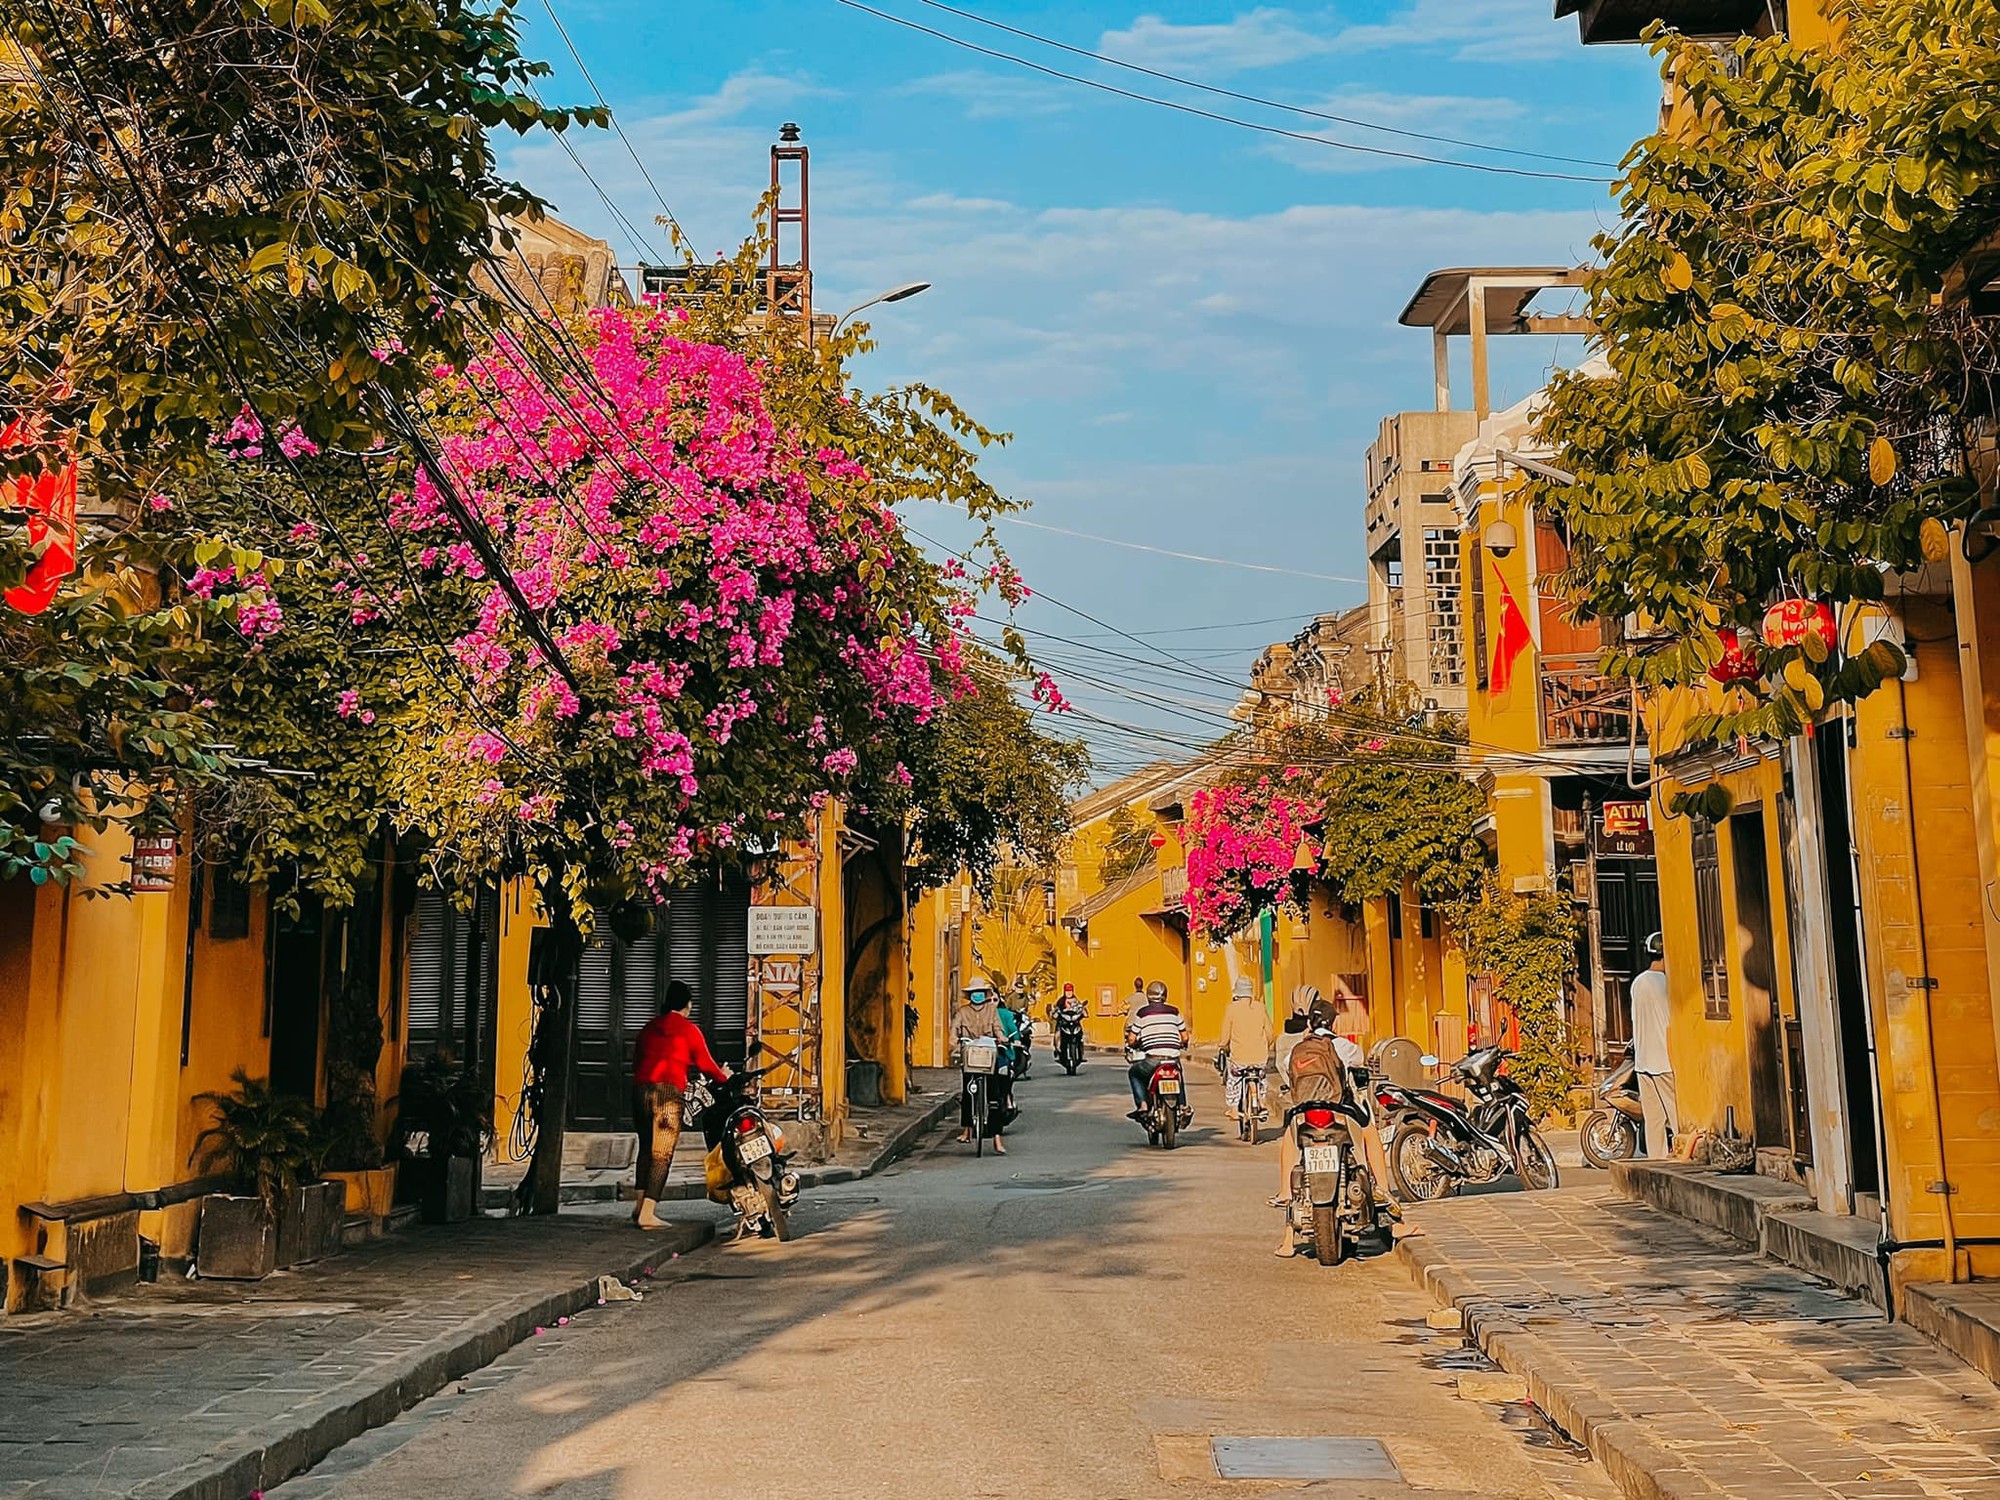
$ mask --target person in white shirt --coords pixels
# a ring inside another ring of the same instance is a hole
[[[1647,1157],[1658,1159],[1670,1156],[1672,1138],[1678,1130],[1676,1085],[1668,1046],[1669,988],[1665,971],[1662,934],[1655,932],[1646,939],[1645,951],[1651,960],[1650,967],[1632,980],[1629,991],[1633,1026],[1632,1055],[1644,1121]]]

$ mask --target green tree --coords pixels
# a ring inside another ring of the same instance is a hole
[[[1728,709],[1690,724],[1695,739],[1796,734],[1824,703],[1861,697],[1901,670],[1901,652],[1883,642],[1851,655],[1816,642],[1767,651],[1756,634],[1765,607],[1780,597],[1809,597],[1836,605],[1882,598],[1885,574],[1946,556],[1948,529],[1978,503],[1968,435],[1992,414],[2000,334],[1967,305],[1956,274],[1962,260],[2000,217],[2000,7],[1988,0],[1838,0],[1839,47],[1815,50],[1778,37],[1718,48],[1656,33],[1653,41],[1682,100],[1660,131],[1635,147],[1621,182],[1622,227],[1597,242],[1605,263],[1590,279],[1590,305],[1611,377],[1578,370],[1555,379],[1539,427],[1578,482],[1535,484],[1537,502],[1570,532],[1573,563],[1566,587],[1584,615],[1614,620],[1635,612],[1655,623],[1666,642],[1613,651],[1609,668],[1652,685],[1694,683],[1723,656],[1725,630],[1743,632],[1771,687],[1743,686]]]
[[[973,950],[980,969],[1005,991],[1021,982],[1032,995],[1046,988],[1054,975],[1054,951],[1048,935],[1046,884],[1052,878],[1046,868],[1005,865],[993,871],[984,889],[973,933]]]
[[[1314,727],[1293,731],[1282,752],[1318,766],[1316,782],[1323,810],[1320,874],[1348,903],[1402,894],[1407,884],[1426,903],[1445,904],[1476,888],[1485,870],[1484,852],[1474,830],[1486,810],[1486,798],[1460,764],[1463,724],[1448,716],[1426,715],[1415,687],[1405,682],[1374,683],[1342,709],[1336,732]]]
[[[1100,869],[1100,882],[1107,887],[1129,878],[1155,856],[1151,843],[1152,829],[1148,820],[1127,805],[1120,805],[1107,818],[1107,838]]]
[[[519,55],[511,0],[445,0],[415,8],[392,0],[251,0],[225,6],[22,0],[0,49],[0,381],[0,483],[80,464],[86,504],[123,521],[83,528],[80,570],[45,615],[0,623],[0,875],[22,868],[69,873],[40,832],[39,811],[92,827],[171,823],[181,794],[220,779],[233,762],[190,688],[188,643],[202,611],[148,579],[128,528],[136,518],[154,535],[175,532],[175,516],[152,508],[250,406],[273,432],[298,429],[322,445],[369,449],[428,382],[433,365],[462,360],[479,339],[476,290],[498,223],[537,201],[496,172],[490,133],[595,121],[600,111],[545,108],[532,93],[543,68]],[[0,527],[0,588],[17,584],[40,555],[22,527]]]
[[[1453,904],[1448,914],[1448,930],[1472,973],[1492,975],[1496,994],[1513,1007],[1520,1025],[1520,1048],[1510,1073],[1529,1094],[1538,1118],[1559,1106],[1577,1081],[1565,1014],[1577,963],[1578,925],[1574,904],[1559,891],[1523,894],[1506,891],[1489,878],[1480,889]]]
[[[1036,721],[1039,716],[1019,697],[1020,674],[976,646],[967,652],[973,690],[944,704],[929,723],[913,730],[903,758],[913,780],[902,798],[913,818],[910,884],[920,887],[947,882],[963,869],[984,886],[1003,862],[1051,865],[1070,827],[1068,798],[1085,783],[1089,760],[1083,743],[1045,732]]]

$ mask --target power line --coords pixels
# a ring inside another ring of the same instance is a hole
[[[1357,584],[1368,582],[1364,578],[1342,575],[1334,575],[1193,553],[1160,547],[1124,539],[1080,532],[1003,513],[997,518],[1011,524],[1072,538],[1183,560],[1227,566],[1261,573],[1285,575],[1326,582]]]
[[[1616,169],[1616,162],[1556,153],[1548,153],[1397,127],[1284,102],[1216,86],[1073,45],[934,0],[918,0],[922,4],[972,22],[1073,55],[1205,93],[1292,114],[1406,138],[1519,157]]]
[[[544,8],[590,89],[609,118],[612,129],[624,145],[658,203],[666,220],[680,240],[692,249],[692,241],[679,222],[637,150],[618,123],[616,116],[602,91],[598,86],[550,0],[543,0]]]
[[[1014,54],[988,48],[854,0],[834,0],[838,4],[993,59],[1009,62],[1039,73],[1129,100],[1263,134],[1347,152],[1510,177],[1609,185],[1611,178],[1463,161],[1397,149],[1335,140],[1328,137],[1274,126],[1126,89],[1078,74],[1065,72]]]

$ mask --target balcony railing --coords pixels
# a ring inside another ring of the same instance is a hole
[[[1540,695],[1543,743],[1549,745],[1625,744],[1633,733],[1634,699],[1631,681],[1604,675],[1595,656],[1545,656],[1540,663]]]

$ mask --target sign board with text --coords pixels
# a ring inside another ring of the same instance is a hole
[[[1644,801],[1616,801],[1603,803],[1597,828],[1597,852],[1599,856],[1624,857],[1652,857],[1655,851],[1649,804]]]
[[[748,912],[748,952],[753,956],[782,954],[787,955],[807,955],[816,950],[816,906],[751,906]]]
[[[178,858],[178,843],[176,835],[135,836],[131,858],[131,887],[134,892],[165,892],[173,889]]]

